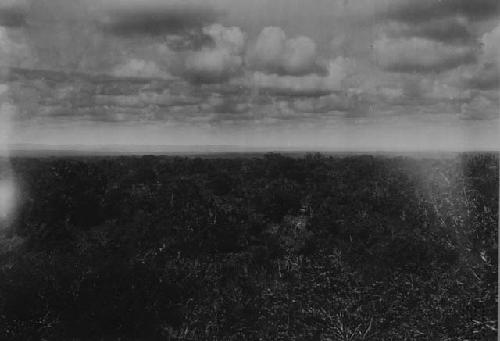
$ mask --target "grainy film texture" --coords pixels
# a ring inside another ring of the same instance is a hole
[[[498,238],[500,119],[500,1],[494,0],[23,0],[1,0],[0,9],[0,340],[298,340],[310,341],[401,340],[498,340]]]

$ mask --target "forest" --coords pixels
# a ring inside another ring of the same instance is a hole
[[[98,156],[62,157],[12,157],[10,162],[18,187],[18,205],[12,221],[0,233],[0,340],[331,340],[497,340],[499,164],[498,153],[463,153],[445,158],[371,155],[331,156],[312,153],[298,157],[271,153],[249,157]]]

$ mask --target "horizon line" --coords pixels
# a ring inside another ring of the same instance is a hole
[[[500,148],[475,148],[453,149],[443,148],[429,149],[407,148],[337,148],[333,146],[315,146],[311,145],[295,146],[264,146],[233,144],[211,144],[207,145],[199,144],[113,144],[48,144],[26,143],[18,143],[14,144],[6,144],[4,152],[44,152],[56,151],[69,152],[94,152],[143,153],[182,152],[194,153],[199,152],[217,153],[220,152],[274,152],[327,152],[350,153],[447,153],[488,152],[500,153]]]

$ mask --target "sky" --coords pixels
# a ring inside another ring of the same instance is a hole
[[[0,151],[13,144],[88,145],[230,145],[271,148],[354,150],[456,150],[500,149],[500,1],[491,0],[192,0],[1,0],[0,6]]]

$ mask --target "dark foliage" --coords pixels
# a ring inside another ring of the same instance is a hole
[[[210,159],[157,157],[69,158],[12,159],[13,168],[22,196],[14,222],[1,239],[0,252],[0,340],[260,340],[497,340],[498,198],[498,156],[494,154],[464,154],[446,160],[360,156],[352,157],[325,157],[315,154],[296,159],[271,153],[261,158]]]

